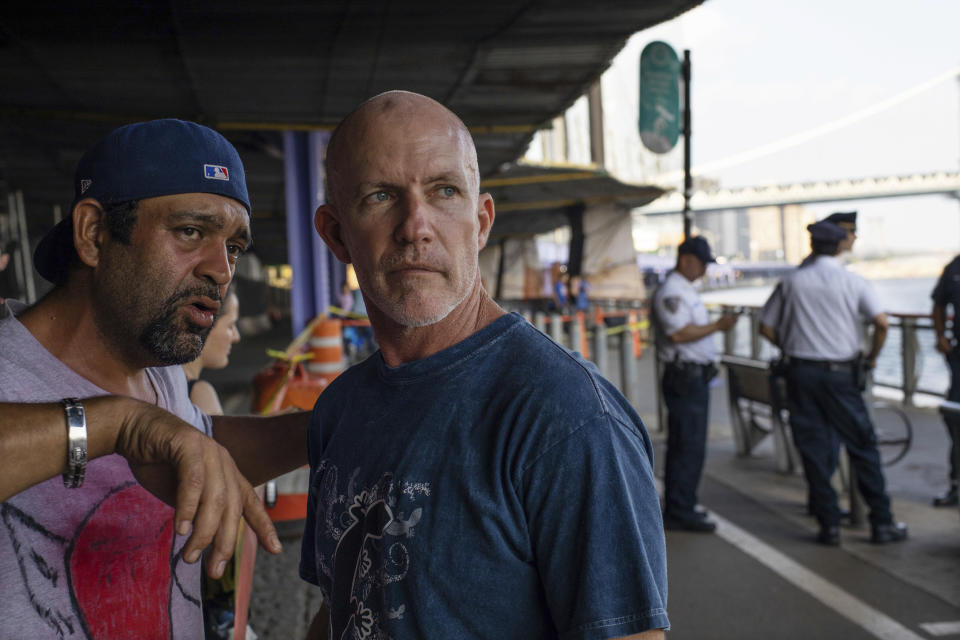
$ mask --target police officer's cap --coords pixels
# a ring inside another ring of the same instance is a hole
[[[857,211],[852,211],[848,212],[837,212],[833,213],[824,219],[824,221],[836,224],[849,231],[856,232],[856,225]]]
[[[832,222],[825,220],[808,225],[807,229],[810,233],[812,242],[828,244],[836,244],[847,237],[847,232],[843,228]]]
[[[694,236],[687,239],[678,246],[678,254],[690,254],[695,256],[705,264],[715,262],[715,259],[711,252],[711,249],[706,239],[701,236]]]

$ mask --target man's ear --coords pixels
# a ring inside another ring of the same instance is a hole
[[[86,198],[77,203],[72,211],[74,244],[77,253],[81,262],[90,267],[96,267],[99,262],[103,245],[109,232],[106,227],[104,209],[98,201],[92,198]]]
[[[338,213],[330,204],[323,204],[318,207],[315,213],[314,222],[317,232],[337,258],[344,263],[349,265],[352,261],[347,248],[343,240],[341,226]]]
[[[478,246],[478,251],[485,247],[495,219],[495,208],[493,199],[491,195],[487,193],[481,193],[478,202],[478,217],[479,223]]]

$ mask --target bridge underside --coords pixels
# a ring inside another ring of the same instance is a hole
[[[362,100],[385,90],[401,88],[423,93],[443,102],[463,118],[477,141],[482,176],[489,177],[522,154],[534,133],[581,96],[601,74],[632,33],[671,18],[699,4],[703,0],[597,1],[589,3],[485,1],[394,3],[384,0],[293,2],[192,2],[162,0],[116,3],[42,0],[30,3],[6,3],[0,13],[0,188],[23,191],[33,237],[53,223],[52,207],[71,203],[72,171],[84,149],[114,127],[131,121],[175,116],[206,123],[224,132],[239,149],[245,162],[255,209],[257,235],[267,263],[285,261],[285,196],[281,131],[329,129]]]

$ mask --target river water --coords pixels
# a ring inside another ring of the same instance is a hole
[[[917,314],[929,315],[932,305],[930,295],[936,282],[935,278],[907,278],[870,280],[884,307],[889,313]],[[917,338],[919,345],[917,367],[920,372],[918,387],[923,392],[941,395],[945,394],[949,383],[949,373],[943,358],[935,349],[935,334],[930,327],[930,320],[918,320]],[[892,325],[885,345],[878,360],[875,381],[879,384],[902,387],[901,333],[898,318],[892,317]],[[755,307],[762,306],[775,285],[771,284],[766,286],[748,287],[715,290],[703,293],[703,299],[709,304]],[[742,319],[736,327],[734,354],[748,356],[750,347],[750,329],[748,320]],[[774,351],[765,340],[761,340],[761,357],[765,359],[773,357]]]

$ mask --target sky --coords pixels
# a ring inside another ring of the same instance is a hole
[[[960,82],[955,75],[891,108],[795,146],[745,162],[717,168],[727,158],[804,133],[862,111],[960,67],[960,0],[804,0],[708,0],[702,5],[669,22],[634,35],[603,78],[605,125],[614,147],[607,153],[611,171],[630,181],[649,181],[653,175],[682,170],[682,140],[674,151],[663,156],[636,152],[637,67],[641,49],[652,40],[666,40],[682,58],[682,49],[691,49],[693,134],[691,138],[694,172],[729,187],[960,170]],[[943,195],[807,206],[820,218],[835,210],[859,209],[860,251],[886,250],[895,253],[960,251],[960,201]]]

